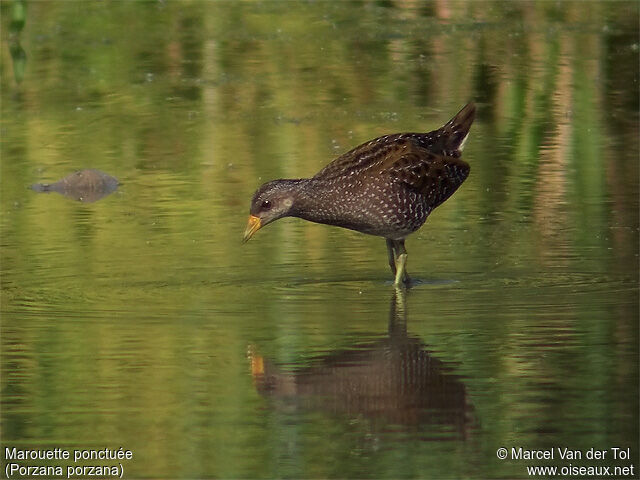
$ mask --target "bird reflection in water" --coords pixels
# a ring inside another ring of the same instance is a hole
[[[407,333],[407,317],[404,293],[397,289],[391,301],[388,334],[371,343],[356,343],[351,348],[341,349],[313,359],[308,366],[286,369],[263,357],[250,348],[251,368],[255,386],[262,395],[273,400],[273,407],[321,411],[350,418],[367,419],[375,430],[418,432],[421,439],[428,440],[467,439],[474,426],[473,412],[464,383],[452,371],[452,366],[436,358],[419,339]]]
[[[84,169],[76,172],[52,184],[44,184],[40,183],[31,185],[31,189],[39,193],[57,192],[69,198],[85,203],[92,203],[114,192],[120,184],[116,178],[99,170],[93,169]]]

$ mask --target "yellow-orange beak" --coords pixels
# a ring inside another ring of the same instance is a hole
[[[260,229],[262,225],[259,217],[250,214],[247,226],[245,230],[243,239],[243,243],[247,242],[255,233],[256,231]]]

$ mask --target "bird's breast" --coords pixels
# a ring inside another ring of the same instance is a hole
[[[312,222],[338,226],[368,234],[398,239],[403,238],[420,227],[426,219],[430,210],[424,197],[403,187],[398,182],[390,182],[382,178],[353,176],[313,182],[305,189],[305,195],[296,202],[296,216]]]

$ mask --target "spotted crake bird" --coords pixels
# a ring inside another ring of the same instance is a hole
[[[395,286],[410,285],[411,281],[406,269],[407,252],[405,248],[405,238],[421,227],[433,209],[440,205],[453,194],[469,175],[470,165],[460,158],[475,115],[475,104],[469,103],[443,127],[427,133],[399,133],[382,136],[365,143],[340,156],[311,178],[273,180],[262,185],[253,195],[248,224],[244,233],[245,243],[257,230],[282,217],[297,217],[313,222],[337,226],[385,238],[388,251],[389,265],[395,277]]]

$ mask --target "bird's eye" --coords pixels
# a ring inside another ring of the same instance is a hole
[[[271,207],[272,206],[270,201],[268,200],[264,200],[261,205],[261,209],[264,210],[269,210]]]

